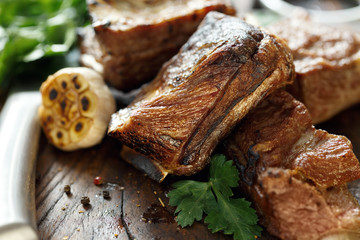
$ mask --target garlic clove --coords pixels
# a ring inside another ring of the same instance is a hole
[[[43,130],[50,143],[62,150],[69,151],[90,147],[99,143],[105,135],[111,116],[116,110],[115,100],[100,74],[91,69],[82,67],[75,68],[65,68],[48,77],[46,81],[41,85],[40,90],[42,97],[42,104],[39,108],[38,113]]]

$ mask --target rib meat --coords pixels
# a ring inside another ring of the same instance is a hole
[[[294,55],[295,70],[297,75],[293,85],[289,86],[289,91],[308,108],[313,120],[313,125],[326,120],[348,107],[356,103],[360,102],[360,34],[349,30],[342,30],[312,22],[309,16],[300,13],[295,16],[273,25],[269,29],[287,42]]]
[[[236,13],[232,7],[229,0],[106,0],[87,0],[88,9],[92,22],[92,28],[89,28],[81,38],[82,52],[81,62],[85,65],[97,69],[99,64],[102,65],[104,78],[116,88],[126,91],[136,88],[155,77],[164,62],[170,59],[188,39],[208,12],[213,10],[232,15]]]
[[[321,239],[325,237],[344,237],[335,239],[360,239],[360,207],[357,201],[350,193],[346,184],[351,181],[360,178],[360,168],[358,160],[352,150],[352,146],[349,140],[342,136],[333,135],[321,130],[317,130],[312,126],[310,116],[304,105],[295,99],[287,92],[280,90],[271,95],[248,114],[237,127],[235,131],[224,142],[228,158],[234,160],[241,173],[241,185],[253,201],[258,212],[262,217],[262,222],[270,233],[282,239]]]
[[[270,34],[254,27],[237,18],[211,11],[206,17],[196,32],[182,48],[178,54],[165,64],[153,82],[143,89],[131,105],[113,115],[109,128],[109,135],[117,138],[129,147],[144,155],[164,172],[180,175],[190,175],[200,170],[208,163],[209,157],[218,142],[225,137],[247,112],[263,98],[275,89],[292,81],[294,71],[291,54],[281,40]]]

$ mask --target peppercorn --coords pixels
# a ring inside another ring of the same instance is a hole
[[[69,185],[65,185],[64,187],[64,191],[68,196],[71,192],[71,187]]]
[[[99,176],[98,176],[94,178],[94,184],[97,185],[102,185],[103,181],[103,179]]]
[[[89,197],[85,196],[81,198],[81,204],[85,205],[86,206],[90,204],[90,200]]]
[[[103,192],[103,198],[105,199],[109,199],[110,197],[109,191],[105,190]]]

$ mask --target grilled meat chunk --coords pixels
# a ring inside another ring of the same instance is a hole
[[[312,22],[308,16],[301,13],[294,17],[280,22],[270,27],[270,31],[287,41],[288,44],[293,53],[295,68],[297,75],[293,85],[289,87],[289,91],[308,108],[314,124],[322,122],[330,118],[342,110],[356,103],[360,102],[360,34],[346,30],[342,30]]]
[[[89,13],[92,20],[92,24],[95,34],[88,30],[86,34],[82,36],[82,55],[81,59],[83,64],[90,67],[98,68],[97,65],[103,65],[103,74],[105,79],[116,88],[126,91],[136,88],[155,77],[162,64],[176,54],[179,49],[196,29],[200,22],[208,12],[213,10],[232,15],[236,13],[232,7],[229,0],[113,0],[108,1],[100,0],[87,0]],[[94,51],[93,48],[101,48]]]
[[[193,174],[200,170],[208,163],[210,154],[221,139],[223,139],[248,111],[273,90],[292,81],[294,73],[292,57],[288,49],[281,40],[270,34],[254,27],[237,18],[211,11],[206,17],[198,29],[185,45],[181,48],[180,52],[165,64],[155,79],[141,91],[132,104],[113,115],[109,128],[109,135],[117,138],[129,147],[146,156],[158,166],[161,166],[163,172],[181,175],[188,175]]]
[[[270,233],[282,239],[320,239],[324,237],[350,237],[334,239],[360,239],[360,207],[357,201],[350,193],[346,184],[351,181],[360,178],[360,168],[359,163],[352,150],[352,146],[349,140],[342,136],[333,135],[321,130],[317,130],[312,126],[310,116],[305,106],[283,90],[278,90],[261,103],[247,115],[228,138],[224,142],[228,159],[234,160],[241,173],[241,186],[253,201],[258,213],[262,216],[262,222]]]

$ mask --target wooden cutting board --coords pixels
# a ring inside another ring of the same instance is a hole
[[[166,195],[170,188],[171,183],[183,178],[169,176],[163,183],[159,184],[120,159],[119,154],[121,143],[107,136],[100,145],[92,148],[68,153],[56,149],[48,144],[43,134],[40,140],[40,147],[38,155],[36,182],[37,225],[41,239],[135,239],[139,240],[146,239],[232,239],[232,237],[226,236],[221,233],[212,234],[204,223],[196,223],[191,227],[183,229],[178,227],[174,219],[174,208],[169,205]],[[345,111],[329,121],[316,127],[325,130],[331,133],[345,135],[352,141],[356,155],[360,158],[360,104]],[[80,202],[82,196],[89,196],[91,205],[85,208]],[[105,182],[100,186],[96,186],[92,180],[97,176],[101,176]],[[71,185],[71,195],[64,194],[64,185]],[[103,199],[103,190],[109,191],[111,199]],[[262,239],[271,239],[264,231]]]

